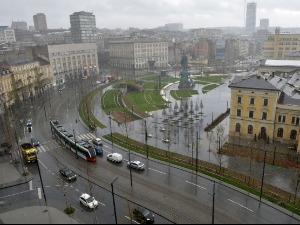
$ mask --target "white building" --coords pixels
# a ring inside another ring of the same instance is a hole
[[[10,28],[6,26],[0,26],[0,43],[15,43],[16,41],[14,29]]]
[[[136,76],[140,71],[147,70],[152,70],[158,68],[163,68],[167,67],[168,63],[168,41],[144,40],[140,40],[124,39],[122,40],[109,40],[109,50],[111,61],[111,65],[112,71],[118,75],[123,76]]]
[[[96,76],[99,72],[98,60],[97,53],[97,47],[95,43],[80,43],[76,44],[63,44],[59,45],[37,46],[35,49],[36,54],[46,60],[49,61],[53,69],[54,74],[53,85],[56,86],[64,83],[69,80],[75,79],[79,79],[83,77],[87,77]]]

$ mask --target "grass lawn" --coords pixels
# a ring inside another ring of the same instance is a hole
[[[186,89],[188,90],[171,90],[170,93],[173,98],[177,100],[180,100],[180,98],[192,97],[192,95],[197,95],[198,93],[198,91],[196,90],[190,90]]]
[[[215,83],[220,83],[222,82],[222,78],[226,79],[227,77],[228,79],[228,75],[223,75],[225,76],[213,76],[197,77],[193,78],[193,80],[197,81],[201,81]]]
[[[218,87],[220,85],[216,84],[210,84],[212,85],[208,85],[204,87],[203,86],[202,93],[204,94],[210,91],[210,90],[214,90],[213,89]]]
[[[159,92],[148,90],[148,91],[136,93],[130,93],[125,96],[127,97],[132,104],[136,108],[141,111],[148,111],[148,112],[157,110],[165,108],[165,105],[166,101],[164,100],[163,99],[159,93]]]
[[[110,90],[106,92],[105,93],[102,98],[102,106],[104,111],[106,112],[114,110],[114,111],[119,108],[120,108],[120,106],[117,101],[117,97],[116,97],[119,91],[117,90]]]

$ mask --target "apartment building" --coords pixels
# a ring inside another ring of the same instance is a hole
[[[230,123],[229,134],[233,137],[240,138],[238,137],[247,138],[250,140],[259,137],[263,138],[271,143],[275,140],[282,143],[293,144],[299,145],[297,151],[300,152],[299,124],[300,112],[300,76],[297,72],[290,75],[286,78],[273,74],[264,77],[260,75],[252,75],[247,77],[241,76],[235,77],[229,86],[231,90]]]
[[[268,34],[267,39],[264,43],[263,48],[263,55],[265,59],[283,60],[287,59],[287,55],[294,52],[299,52],[300,50],[300,34],[283,34],[277,33],[275,34],[269,35]]]
[[[34,26],[36,31],[45,31],[49,28],[47,28],[46,15],[43,13],[39,13],[33,16]]]
[[[138,75],[139,71],[148,70],[153,70],[159,68],[163,68],[167,67],[168,63],[168,41],[146,40],[139,40],[127,39],[115,40],[111,39],[109,42],[109,49],[111,60],[111,66],[113,73],[117,74],[117,76],[129,76],[134,77]]]
[[[1,74],[0,81],[0,93],[1,101],[4,101],[5,105],[8,106],[17,103],[22,102],[27,99],[34,97],[37,93],[42,92],[47,88],[50,87],[53,79],[53,73],[52,68],[48,62],[42,59],[28,60],[22,59],[24,60],[7,60],[0,62],[0,70]]]
[[[79,79],[86,76],[88,77],[97,75],[99,72],[98,60],[97,51],[97,47],[95,43],[78,43],[76,44],[66,44],[56,45],[38,46],[34,48],[34,52],[40,57],[50,62],[52,68],[54,73],[53,82],[53,87],[64,83],[69,80],[75,79]]]
[[[10,28],[7,26],[0,26],[0,43],[4,43],[6,44],[11,43],[15,43],[16,41],[14,29]]]

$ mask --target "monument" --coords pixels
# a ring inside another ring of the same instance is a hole
[[[179,75],[180,77],[180,82],[178,88],[181,89],[191,89],[195,87],[195,85],[192,79],[191,79],[189,70],[187,57],[184,53],[181,60],[181,64],[182,68]]]

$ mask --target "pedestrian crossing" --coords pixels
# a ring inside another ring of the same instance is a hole
[[[54,141],[56,140],[52,140],[44,143],[41,143],[41,145],[36,147],[36,148],[40,154],[41,153],[53,150],[62,147],[59,143],[60,142]],[[92,133],[87,133],[89,134],[83,134],[76,136],[77,139],[86,140],[90,141],[96,138]]]

